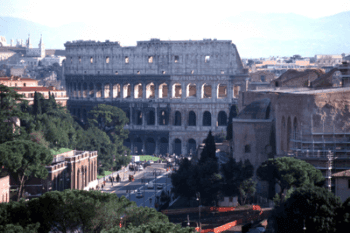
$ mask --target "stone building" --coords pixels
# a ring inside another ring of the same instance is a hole
[[[9,175],[5,175],[7,176],[2,176],[0,179],[0,203],[7,202],[9,202],[10,196],[10,180]]]
[[[320,170],[327,178],[328,162],[327,156],[330,151],[336,158],[333,163],[332,171],[337,172],[350,168],[350,127],[349,123],[350,115],[349,109],[350,103],[350,87],[333,87],[330,75],[326,74],[315,80],[307,87],[293,87],[304,84],[306,79],[300,78],[298,84],[294,82],[292,88],[287,86],[281,87],[267,88],[263,90],[252,90],[241,93],[238,106],[241,111],[233,121],[233,138],[232,143],[234,159],[239,160],[249,158],[256,169],[264,161],[275,156],[292,156],[310,163]],[[347,78],[350,67],[343,64],[341,71],[343,78]],[[334,181],[332,187],[334,190]]]
[[[350,197],[350,170],[346,170],[346,171],[339,172],[332,175],[333,178],[334,176],[335,182],[335,195],[341,198],[342,203],[344,203],[346,199]]]
[[[82,121],[86,123],[87,113],[98,104],[109,104],[123,109],[130,121],[126,128],[130,131],[129,138],[123,143],[130,148],[133,154],[163,154],[167,153],[184,154],[194,153],[199,144],[203,142],[210,129],[214,134],[226,130],[227,119],[230,107],[237,102],[239,91],[245,89],[245,80],[248,76],[247,71],[243,69],[242,63],[236,47],[230,40],[216,40],[206,39],[198,41],[162,41],[157,38],[149,41],[138,41],[136,47],[123,47],[117,42],[78,41],[65,43],[66,51],[66,60],[64,64],[67,93],[70,98],[68,102],[68,109]]]

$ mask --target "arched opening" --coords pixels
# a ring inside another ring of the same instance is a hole
[[[130,98],[131,96],[131,85],[129,84],[125,84],[123,87],[123,98]]]
[[[182,144],[180,139],[176,138],[178,139],[175,139],[174,153],[177,155],[183,154],[182,153],[182,149],[181,151],[182,147],[181,149],[182,145],[180,144]]]
[[[281,151],[284,152],[284,136],[286,131],[285,130],[286,126],[285,124],[285,120],[284,116],[282,116],[281,127],[282,131],[281,129],[281,146],[280,144],[281,148]]]
[[[195,140],[191,138],[191,139],[188,140],[188,144],[187,151],[188,155],[192,156],[193,155],[196,153],[196,142]]]
[[[212,96],[212,89],[211,85],[207,84],[203,84],[202,87],[202,94],[201,98],[211,98]]]
[[[142,141],[140,137],[139,137],[135,139],[134,144],[134,154],[137,155],[141,155],[142,153]]]
[[[148,111],[147,116],[147,125],[155,125],[155,112],[153,110],[149,110],[151,111]]]
[[[287,126],[287,152],[289,152],[291,148],[292,131],[291,121],[290,117],[288,117]]]
[[[138,84],[136,84],[134,88],[134,97],[135,99],[142,98],[142,84],[140,83]]]
[[[97,88],[96,93],[96,98],[101,98],[102,96],[102,87],[101,83],[98,83],[96,86],[96,90]]]
[[[128,148],[131,149],[131,142],[130,138],[128,138],[124,140],[123,145]]]
[[[205,111],[203,114],[203,126],[211,126],[211,113],[209,111]]]
[[[78,83],[78,85],[77,89],[79,89],[77,91],[78,97],[82,97],[81,88],[81,83]]]
[[[297,119],[295,116],[293,123],[293,139],[296,140],[298,139],[298,124]],[[297,144],[294,140],[293,147],[296,148],[297,146]]]
[[[187,85],[186,90],[186,96],[189,97],[196,97],[196,86],[195,84],[191,84],[191,83]]]
[[[83,98],[87,98],[88,92],[87,87],[87,83],[83,83]]]
[[[226,126],[227,124],[227,116],[226,112],[222,111],[220,111],[218,115],[218,122],[217,120],[218,126]]]
[[[110,84],[108,83],[104,85],[104,98],[109,98],[110,96]]]
[[[147,138],[146,141],[146,154],[149,155],[153,155],[155,153],[155,149],[156,145],[155,140],[152,138]]]
[[[89,94],[90,98],[93,98],[94,96],[94,87],[93,83],[90,83],[89,88]]]
[[[159,98],[167,98],[168,96],[168,85],[165,83],[164,83],[160,85],[159,88]]]
[[[160,110],[159,115],[159,125],[168,125],[168,114],[166,110]]]
[[[146,97],[147,99],[152,98],[150,99],[155,98],[155,85],[153,83],[149,83],[146,87]]]
[[[178,111],[176,111],[175,113],[175,117],[174,121],[175,119],[174,124],[176,126],[181,126],[181,113]]]
[[[118,84],[114,84],[113,87],[113,98],[117,98],[120,97],[120,85]]]
[[[182,94],[182,90],[181,85],[182,84],[177,83],[173,84],[172,89],[172,94],[173,96],[171,97],[176,98],[181,98]]]
[[[223,84],[219,84],[217,88],[217,98],[226,98],[227,96],[227,86]]]
[[[164,154],[168,153],[168,140],[166,138],[162,137],[160,140],[159,149],[159,153],[162,155],[166,155]]]
[[[137,112],[136,110],[136,125],[142,125],[142,118],[143,116],[142,111],[138,110]]]
[[[191,126],[196,126],[196,115],[194,111],[190,111],[189,114],[188,125]]]
[[[73,97],[77,97],[77,90],[76,83],[74,83],[73,86]]]

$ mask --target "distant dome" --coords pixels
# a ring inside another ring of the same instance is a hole
[[[238,114],[237,118],[240,119],[270,119],[271,111],[271,106],[270,108],[271,103],[270,99],[267,98],[253,102],[247,106]]]

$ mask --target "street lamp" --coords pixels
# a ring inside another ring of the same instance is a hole
[[[201,208],[200,201],[201,201],[200,198],[200,192],[198,192],[196,193],[197,199],[198,202],[199,200],[199,232],[201,232],[201,228],[200,217],[200,206]]]

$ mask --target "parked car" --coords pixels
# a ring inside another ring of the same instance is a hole
[[[139,190],[138,192],[137,190],[136,197],[137,198],[142,198],[143,196],[143,194],[141,190]]]
[[[147,185],[148,190],[149,189],[153,189],[154,187],[154,183],[153,182],[149,182]]]
[[[162,184],[157,184],[157,189],[163,189],[164,185]]]

